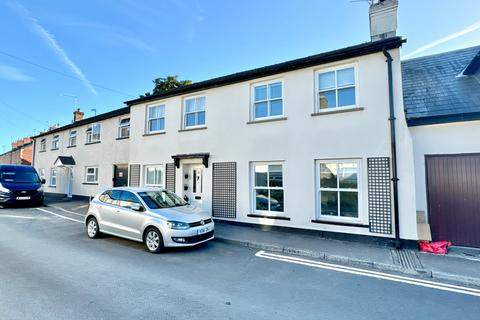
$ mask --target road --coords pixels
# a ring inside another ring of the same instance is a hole
[[[258,251],[214,241],[193,249],[170,250],[157,256],[146,252],[142,244],[107,236],[97,240],[90,240],[85,233],[81,213],[69,213],[53,207],[44,207],[42,212],[35,208],[16,208],[0,209],[0,319],[258,319],[480,319],[480,296],[454,292],[316,267],[311,263],[300,264],[267,259],[255,255]]]

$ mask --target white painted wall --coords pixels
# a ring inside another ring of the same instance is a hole
[[[425,173],[425,155],[448,154],[475,153],[480,152],[480,121],[470,121],[468,122],[462,122],[411,127],[410,129],[413,140],[415,163],[415,184],[417,197],[416,202],[417,210],[428,213],[427,206],[426,180]]]
[[[116,140],[118,136],[118,124],[120,119],[129,115],[124,115],[120,117],[116,117],[101,121],[101,142],[95,144],[85,145],[87,125],[74,128],[73,130],[77,130],[77,142],[76,147],[68,148],[68,139],[70,130],[65,130],[57,133],[51,134],[35,139],[36,143],[34,161],[34,165],[38,172],[44,167],[46,174],[45,178],[47,182],[44,187],[45,192],[58,193],[62,193],[66,194],[67,190],[66,177],[64,169],[58,168],[56,188],[50,187],[50,169],[54,167],[54,163],[58,156],[72,156],[76,162],[76,164],[73,169],[73,180],[72,191],[74,195],[92,196],[96,194],[100,189],[113,186],[113,164],[128,164],[129,150],[129,143],[128,139]],[[85,166],[98,166],[99,170],[98,185],[85,185]],[[60,135],[60,143],[59,150],[51,150],[53,136],[58,134]],[[40,140],[47,137],[47,152],[40,152]]]
[[[377,53],[358,58],[295,71],[255,80],[198,92],[192,95],[204,94],[206,98],[206,130],[180,132],[182,117],[182,101],[187,95],[131,106],[130,162],[141,165],[173,163],[171,156],[177,154],[210,152],[210,162],[237,161],[237,221],[362,234],[369,234],[368,229],[311,223],[315,216],[315,177],[314,164],[316,159],[356,158],[362,160],[362,201],[361,214],[364,223],[368,225],[368,214],[366,162],[368,157],[390,157],[390,136],[389,129],[387,67],[383,53]],[[415,211],[414,174],[412,142],[404,117],[401,84],[399,50],[390,50],[394,60],[394,81],[397,130],[401,236],[407,239],[417,239]],[[365,110],[345,113],[311,116],[314,109],[314,79],[316,70],[356,62],[358,71],[359,104]],[[284,162],[285,213],[292,221],[271,220],[247,217],[252,211],[251,201],[250,168],[251,161],[280,161]],[[283,80],[285,121],[249,124],[251,84],[271,79]],[[159,103],[166,104],[165,134],[145,136],[146,106]],[[205,173],[206,206],[211,209],[211,164]],[[182,195],[181,170],[177,169],[177,192]]]

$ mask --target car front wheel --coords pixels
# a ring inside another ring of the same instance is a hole
[[[144,238],[144,242],[146,247],[149,252],[153,253],[157,253],[161,252],[164,246],[162,236],[160,232],[157,228],[149,228],[145,234]]]
[[[88,219],[87,224],[87,234],[89,238],[94,239],[99,237],[100,233],[97,220],[93,217],[92,217]]]

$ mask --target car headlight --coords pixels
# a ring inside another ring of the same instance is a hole
[[[175,221],[168,221],[167,224],[168,225],[170,229],[184,230],[189,229],[189,224],[187,223]]]
[[[4,185],[0,184],[0,192],[5,193],[10,193],[10,190],[2,186]]]

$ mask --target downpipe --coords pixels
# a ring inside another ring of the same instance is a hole
[[[393,192],[394,211],[395,231],[395,248],[400,249],[402,245],[402,242],[400,238],[399,215],[398,190],[397,160],[396,141],[395,117],[394,106],[393,80],[392,73],[392,63],[393,59],[391,55],[384,46],[382,51],[387,60],[386,59],[388,70],[388,79],[389,101],[389,113],[390,131],[390,135],[392,162],[392,172]]]

